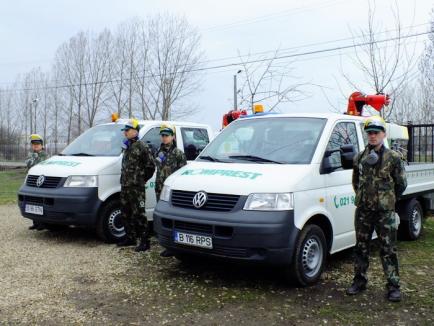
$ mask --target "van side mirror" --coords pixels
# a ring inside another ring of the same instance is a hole
[[[146,141],[146,143],[150,150],[153,156],[155,156],[157,152],[158,149],[149,141]]]
[[[322,162],[320,170],[320,174],[327,174],[332,172],[340,168],[347,169],[352,169],[353,163],[353,159],[356,153],[353,144],[347,144],[342,146],[338,149],[329,150],[325,152]],[[341,166],[332,166],[330,159],[330,156],[336,152],[340,152],[341,160]]]
[[[350,144],[346,144],[348,145],[344,145],[340,147],[341,158],[342,168],[345,169],[352,169],[353,165],[353,160],[356,153],[354,145]]]

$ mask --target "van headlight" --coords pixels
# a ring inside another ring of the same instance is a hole
[[[169,186],[165,185],[164,185],[160,194],[160,200],[168,202],[170,201],[171,188]]]
[[[64,187],[97,187],[98,185],[97,176],[69,176],[65,182]]]
[[[249,210],[272,211],[279,211],[290,210],[294,209],[294,204],[293,193],[255,193],[249,195],[246,202],[244,206],[244,210]]]

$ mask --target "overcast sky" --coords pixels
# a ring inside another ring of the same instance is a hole
[[[235,57],[231,59],[210,62],[209,65],[237,62],[238,51],[242,54],[284,49],[313,44],[318,45],[303,47],[293,51],[303,52],[324,49],[352,44],[352,39],[329,43],[325,42],[348,38],[367,25],[368,0],[268,0],[264,1],[256,0],[229,1],[191,0],[57,0],[16,0],[12,1],[2,0],[0,4],[0,45],[0,85],[4,86],[13,81],[17,75],[38,66],[48,70],[57,47],[79,31],[84,30],[99,31],[106,27],[113,29],[121,22],[133,17],[162,12],[184,15],[192,25],[198,28],[202,37],[202,48],[205,52],[207,60]],[[284,104],[278,108],[282,112],[310,111],[329,111],[330,107],[324,95],[333,103],[338,103],[342,98],[342,93],[349,94],[354,90],[342,79],[341,66],[357,83],[361,81],[361,75],[351,65],[353,49],[299,57],[293,64],[294,73],[301,81],[320,85],[305,88],[309,98],[301,102]],[[222,114],[231,109],[233,101],[233,75],[240,67],[234,67],[212,70],[204,74],[202,90],[192,100],[201,109],[191,120],[209,123],[216,129],[220,127]],[[414,26],[412,32],[426,31],[434,2],[429,0],[397,0],[402,27]],[[376,19],[381,29],[394,29],[394,22],[392,10],[395,1],[377,0],[375,4]],[[427,36],[422,36],[410,41],[420,53]],[[340,101],[343,112],[346,106]],[[370,89],[360,89],[368,94]]]

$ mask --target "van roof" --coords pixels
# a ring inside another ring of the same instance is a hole
[[[347,115],[335,113],[309,113],[300,112],[296,113],[287,113],[271,114],[251,115],[243,117],[243,121],[245,119],[264,119],[271,118],[290,117],[294,117],[317,118],[323,118],[335,120],[346,118],[345,119],[363,120],[362,121],[366,119],[368,117],[364,117],[349,115]]]
[[[327,119],[332,121],[343,120],[341,119],[359,121],[364,122],[369,116],[356,116],[343,114],[333,113],[306,113],[300,112],[298,113],[270,114],[263,114],[255,116],[255,115],[244,116],[241,120],[254,119],[261,119],[280,118],[285,117],[308,118],[318,118]],[[406,127],[394,123],[386,122],[387,129],[387,133],[394,136],[396,138],[404,139],[408,139],[408,132]]]
[[[170,124],[176,126],[185,126],[198,127],[202,127],[206,128],[209,126],[205,124],[196,123],[192,122],[171,121],[155,120],[139,120],[139,125],[143,126],[146,125],[160,125],[164,123]],[[101,125],[120,124],[124,124],[130,119],[119,119],[115,122],[102,123]]]

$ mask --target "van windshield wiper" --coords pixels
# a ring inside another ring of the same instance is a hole
[[[199,159],[202,159],[214,162],[221,162],[220,160],[211,156],[207,155],[203,156],[199,156]]]
[[[230,158],[244,160],[256,162],[272,163],[281,164],[285,164],[282,162],[272,160],[257,156],[251,155],[233,155],[228,157]]]
[[[68,155],[75,156],[94,156],[94,155],[86,153],[73,153],[75,154],[70,154]]]

